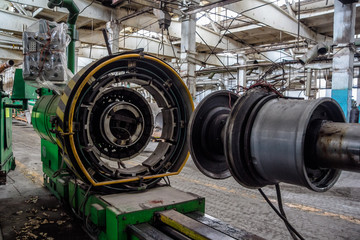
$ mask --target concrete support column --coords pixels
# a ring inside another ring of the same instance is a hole
[[[356,4],[343,4],[338,0],[334,0],[334,46],[333,68],[332,85],[332,96],[340,105],[344,112],[345,116],[347,119],[351,108],[352,87],[353,77],[353,69],[354,53],[353,48],[349,45],[354,43],[356,7]]]
[[[188,87],[192,97],[195,99],[196,95],[196,81],[195,74],[196,66],[195,62],[196,58],[196,15],[195,14],[186,16],[182,19],[181,28],[181,59],[182,63],[180,71],[181,76],[185,82]]]
[[[306,92],[305,96],[309,97],[307,98],[309,99],[311,98],[311,94],[312,82],[312,69],[308,68],[307,70],[306,81]]]
[[[356,97],[357,101],[357,105],[359,105],[360,103],[360,68],[358,68],[357,75],[357,86],[356,84],[357,88],[357,99]]]
[[[246,72],[246,68],[244,67],[237,69],[237,91],[239,92],[243,89],[240,87],[245,87],[246,89],[247,85]],[[246,60],[247,60],[245,55],[243,54],[238,54],[237,59],[238,57],[238,63],[241,67],[241,65],[246,65]]]
[[[113,20],[109,22],[107,22],[106,27],[107,29],[110,46],[112,53],[116,53],[119,52],[119,47],[120,33],[121,27],[117,20]]]

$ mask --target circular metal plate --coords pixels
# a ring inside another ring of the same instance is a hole
[[[196,108],[190,120],[188,135],[189,133],[189,146],[192,158],[195,164],[203,174],[209,177],[217,179],[223,179],[231,176],[225,159],[223,144],[223,130],[228,116],[234,103],[238,99],[237,95],[229,91],[218,91],[208,95],[208,96],[204,98]]]

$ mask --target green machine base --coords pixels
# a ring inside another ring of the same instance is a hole
[[[43,164],[44,184],[60,201],[73,210],[76,216],[82,220],[89,235],[95,239],[104,240],[114,240],[129,239],[133,240],[146,239],[154,240],[187,239],[261,239],[261,238],[245,231],[236,229],[221,221],[205,214],[205,199],[194,194],[181,191],[166,185],[159,185],[144,191],[107,194],[97,192],[95,188],[88,185],[70,175],[59,171],[62,167],[63,162],[57,144],[41,139],[41,156]]]

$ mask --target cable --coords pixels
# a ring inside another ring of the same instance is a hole
[[[283,208],[282,198],[281,196],[281,192],[279,184],[277,184],[275,185],[277,197],[278,202],[278,206],[281,214],[287,219],[286,214]],[[297,238],[295,234],[293,233],[288,225],[288,224],[285,223],[286,227],[294,240],[297,240]]]
[[[95,1],[96,0],[92,0],[92,2],[86,6],[80,11],[78,15],[79,15],[84,12],[84,10],[91,6]]]
[[[205,44],[211,51],[210,55],[208,56],[211,56],[211,54],[214,54],[215,56],[220,62],[223,66],[228,72],[232,77],[234,79],[236,79],[229,69],[225,66],[225,65],[217,55],[218,54],[214,53],[214,49],[216,48],[219,43],[218,43],[213,50],[201,36],[196,30],[196,33]],[[204,61],[206,62],[208,58]]]
[[[95,1],[96,0],[92,0],[92,2],[83,8],[79,13],[74,15],[70,18],[69,19],[68,21],[74,19],[72,18],[78,17],[82,12],[83,14],[84,10],[91,6]]]
[[[273,3],[277,1],[273,1],[251,8],[250,8],[239,13],[238,13],[236,17],[233,17],[230,23],[226,28],[224,32],[216,45],[213,49],[216,49],[217,47],[220,43],[224,37],[227,32],[232,33],[229,30],[229,29],[233,23],[238,17],[239,16],[246,12],[254,10],[265,6]],[[212,49],[211,52],[207,57],[204,62],[206,63],[207,61],[214,52]],[[240,42],[251,47],[251,45],[246,44],[246,43],[238,37],[235,34],[234,36],[240,39]],[[264,57],[273,62],[272,60],[268,58],[264,55],[263,55]],[[201,70],[203,67],[200,68],[200,69]]]
[[[296,230],[288,221],[275,207],[268,198],[262,190],[260,187],[258,190],[262,196],[269,205],[274,211],[285,223],[298,238],[302,240],[305,240]]]

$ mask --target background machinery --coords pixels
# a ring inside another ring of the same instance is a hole
[[[12,102],[9,97],[7,93],[3,91],[2,80],[0,78],[0,91],[1,95],[0,116],[0,133],[1,137],[0,142],[0,184],[6,184],[6,173],[15,168],[15,163],[12,150],[12,115],[10,106]],[[9,61],[4,63],[0,67],[0,73],[4,71],[5,69],[14,65],[14,61]]]
[[[6,182],[6,175],[10,170],[14,170],[15,166],[15,159],[13,155],[12,146],[12,117],[13,113],[12,109],[16,109],[27,110],[28,104],[28,100],[35,99],[37,98],[35,91],[35,89],[25,83],[22,77],[22,69],[17,69],[15,73],[13,90],[11,97],[8,92],[4,92],[2,79],[0,79],[0,90],[1,95],[0,98],[1,102],[0,109],[0,173],[0,185],[5,184]],[[10,60],[0,65],[0,73],[6,69],[15,65],[13,60]],[[0,74],[0,78],[3,76]]]

